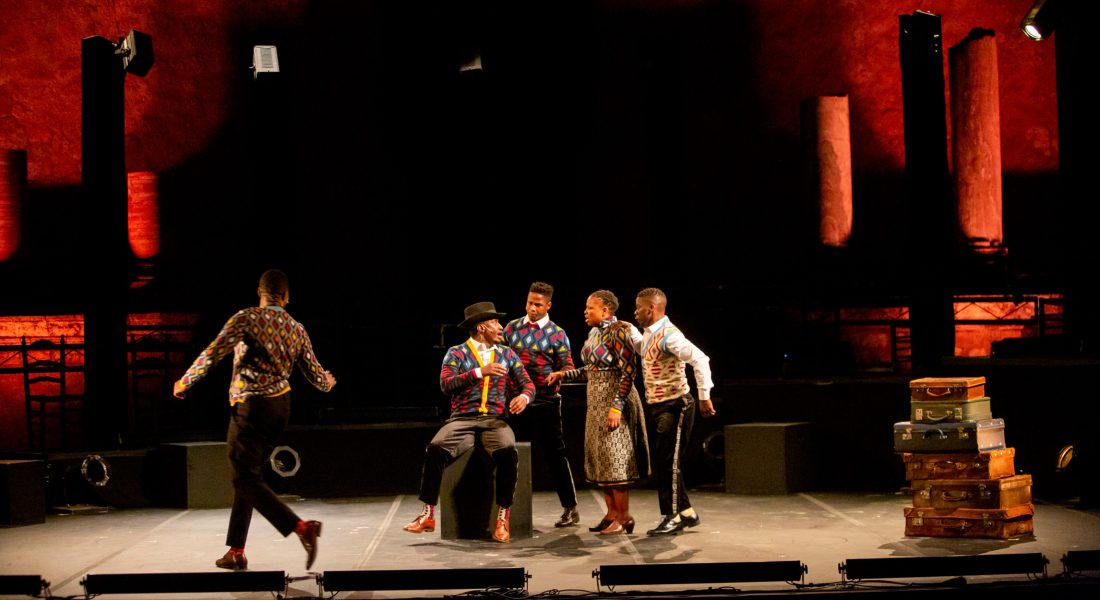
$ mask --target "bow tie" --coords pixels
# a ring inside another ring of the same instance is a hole
[[[539,327],[537,323],[533,322],[528,322],[525,327],[536,329]]]

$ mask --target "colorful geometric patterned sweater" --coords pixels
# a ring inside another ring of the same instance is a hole
[[[569,339],[565,331],[552,321],[547,321],[546,325],[540,328],[536,323],[525,323],[526,316],[510,321],[503,330],[504,341],[518,354],[536,388],[536,395],[532,402],[536,402],[541,398],[553,398],[560,395],[560,381],[548,386],[545,379],[550,372],[574,369]]]
[[[639,337],[635,329],[631,329],[634,341],[642,356],[642,364],[647,404],[662,402],[682,397],[690,391],[685,366],[690,363],[696,378],[698,392],[701,400],[710,399],[709,392],[713,386],[709,365],[709,357],[688,340],[676,326],[666,316],[646,328],[644,335]]]
[[[535,387],[517,354],[508,347],[498,344],[494,345],[490,362],[504,364],[508,371],[504,376],[477,377],[476,369],[482,366],[482,360],[470,339],[466,343],[450,347],[443,360],[440,375],[440,385],[443,392],[451,395],[451,417],[490,415],[507,416],[510,399],[520,394],[526,394],[528,399],[534,398]]]
[[[230,405],[235,405],[253,396],[275,396],[290,390],[289,378],[295,364],[299,367],[311,384],[323,391],[329,391],[330,387],[325,377],[325,371],[315,356],[306,329],[279,306],[250,307],[240,311],[229,319],[215,339],[196,359],[180,380],[185,390],[191,388],[232,351],[234,356],[232,377],[229,392]]]
[[[621,412],[625,398],[629,395],[637,369],[635,351],[627,330],[612,331],[610,325],[618,320],[614,316],[590,330],[589,335],[581,351],[581,359],[584,364],[581,368],[563,372],[563,381],[587,381],[587,371],[620,371],[620,376],[617,394],[612,403],[612,409]]]

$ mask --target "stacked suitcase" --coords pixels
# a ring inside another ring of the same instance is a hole
[[[894,447],[904,460],[913,500],[912,505],[905,508],[905,536],[984,538],[1004,539],[1033,533],[1032,515],[1031,475],[1015,475],[1013,448],[1005,447],[1004,420],[992,417],[989,397],[984,394],[985,377],[918,378],[910,382],[910,420],[894,424]]]

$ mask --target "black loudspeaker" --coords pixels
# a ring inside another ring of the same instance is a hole
[[[0,526],[16,526],[45,523],[46,490],[45,463],[40,460],[0,460]]]
[[[50,507],[61,508],[83,505],[92,505],[119,508],[140,508],[149,506],[150,502],[146,494],[154,468],[147,449],[131,450],[51,454],[46,456],[47,480],[47,503]]]
[[[227,454],[227,446],[225,442],[204,441],[196,442],[164,443],[157,450],[157,492],[154,501],[164,506],[179,508],[220,508],[231,507],[233,500],[233,484]]]
[[[442,539],[490,539],[498,508],[495,502],[495,472],[492,458],[478,443],[474,448],[462,454],[444,471],[439,500],[439,515]],[[531,447],[529,442],[517,442],[516,447],[519,456],[517,482],[509,519],[509,532],[513,538],[528,537],[532,534],[532,504]]]
[[[812,424],[804,422],[790,423],[750,423],[725,426],[725,464],[726,470],[725,489],[727,493],[750,494],[787,494],[810,489],[815,485],[814,477],[816,472],[812,439]]]

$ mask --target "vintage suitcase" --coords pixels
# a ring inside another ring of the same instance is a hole
[[[985,377],[927,377],[910,381],[911,401],[935,401],[962,400],[980,398],[984,396]]]
[[[981,452],[1005,448],[1004,419],[996,418],[977,421],[935,424],[915,423],[909,421],[894,423],[894,452],[964,453]]]
[[[914,480],[911,485],[913,506],[919,508],[932,508],[946,510],[962,508],[1006,509],[1032,503],[1032,475],[1023,474],[997,479],[936,479]]]
[[[926,423],[955,422],[984,420],[993,418],[991,413],[989,396],[974,399],[937,401],[911,401],[911,422]]]
[[[1031,503],[1007,509],[971,509],[963,508],[947,511],[925,508],[905,507],[905,536],[913,536],[1004,539],[1033,534],[1033,520],[1034,508]]]
[[[905,463],[905,476],[907,480],[940,479],[995,479],[1014,475],[1014,448],[1002,449],[976,453],[938,454],[918,453],[903,453],[902,458]]]

